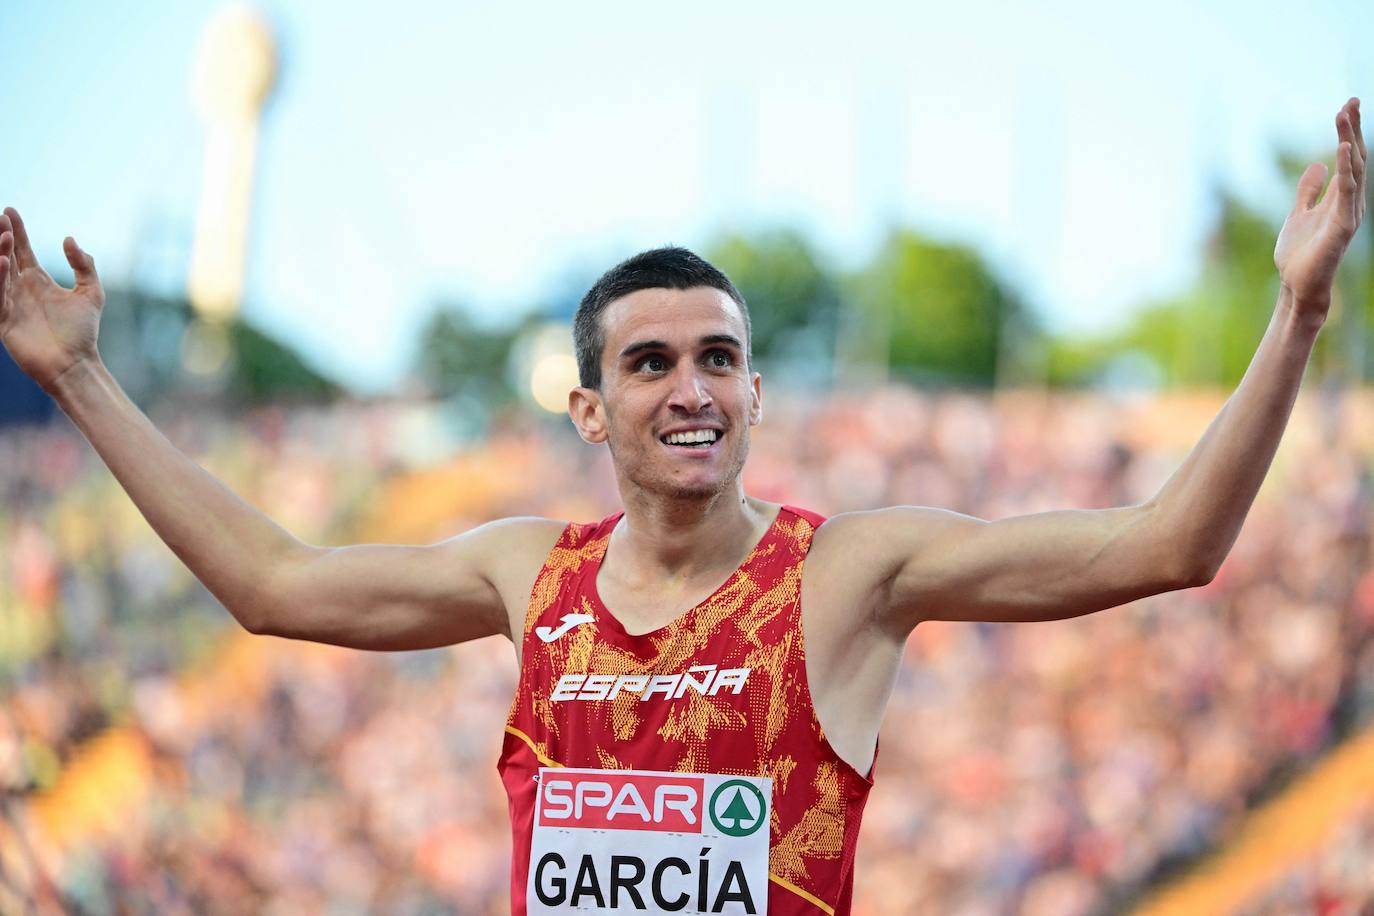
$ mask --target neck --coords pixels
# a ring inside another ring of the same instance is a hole
[[[738,564],[741,556],[753,546],[769,516],[768,507],[746,496],[738,479],[734,486],[710,497],[677,498],[637,491],[624,499],[625,517],[612,536],[620,556],[645,577],[659,579],[665,576],[690,579],[695,575]]]

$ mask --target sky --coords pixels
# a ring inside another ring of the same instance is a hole
[[[1182,2],[893,3],[489,4],[395,0],[385,4],[282,0],[257,4],[275,31],[280,71],[261,122],[242,313],[360,392],[389,391],[411,371],[416,334],[437,302],[463,303],[491,323],[578,295],[602,269],[641,249],[667,243],[704,247],[721,232],[799,227],[839,269],[862,264],[890,227],[902,225],[978,248],[1021,291],[1053,331],[1100,330],[1190,282],[1220,185],[1280,216],[1293,200],[1272,163],[1279,147],[1328,158],[1335,150],[1334,114],[1351,94],[1374,100],[1373,2]],[[201,183],[206,133],[188,88],[199,38],[222,2],[151,0],[137,4],[4,0],[0,15],[10,89],[4,94],[5,141],[0,143],[0,203],[20,209],[43,263],[62,264],[61,237],[71,233],[94,257],[106,283],[183,289]]]

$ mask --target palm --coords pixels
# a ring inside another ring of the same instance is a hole
[[[1299,181],[1297,202],[1287,218],[1277,240],[1274,257],[1283,285],[1291,291],[1299,304],[1324,313],[1329,303],[1338,265],[1363,217],[1365,209],[1365,147],[1360,127],[1358,100],[1351,99],[1337,116],[1338,137],[1337,172],[1324,197],[1317,203],[1326,173],[1325,167],[1319,164],[1310,165]]]
[[[0,220],[0,340],[16,364],[41,386],[47,387],[67,369],[82,359],[98,358],[97,337],[100,311],[104,297],[91,259],[70,240],[64,245],[69,261],[77,272],[77,286],[69,290],[56,283],[35,259],[21,219],[10,209]]]

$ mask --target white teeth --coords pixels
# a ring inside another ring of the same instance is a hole
[[[663,438],[669,444],[713,443],[719,434],[714,430],[695,430],[686,432],[674,433]]]

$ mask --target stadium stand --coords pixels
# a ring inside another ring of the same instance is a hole
[[[0,695],[0,909],[187,912],[506,912],[509,831],[493,761],[515,671],[510,647],[498,639],[422,653],[369,654],[244,634],[162,546],[80,439],[62,422],[0,432],[0,490],[10,511],[0,518]],[[860,846],[856,913],[1067,914],[1122,910],[1237,834],[1253,811],[1374,721],[1374,579],[1370,561],[1374,397],[1354,394],[1304,397],[1269,479],[1232,555],[1213,584],[1077,620],[1024,625],[922,624],[913,636],[889,714]],[[1175,466],[1221,401],[1206,393],[1145,400],[1084,394],[933,395],[893,388],[848,395],[772,397],[747,470],[751,493],[831,512],[902,502],[939,505],[990,517],[1068,506],[1104,506],[1145,499]],[[492,517],[524,512],[589,519],[615,507],[609,465],[561,425],[512,416],[481,441],[459,442],[444,433],[438,406],[344,403],[329,408],[265,409],[235,417],[165,413],[155,417],[171,438],[298,536],[317,543],[433,540]],[[1355,912],[1370,888],[1341,877],[1352,861],[1373,872],[1368,809],[1337,810],[1330,828],[1246,893],[1252,912],[1274,912],[1319,892],[1336,900],[1326,912]]]

